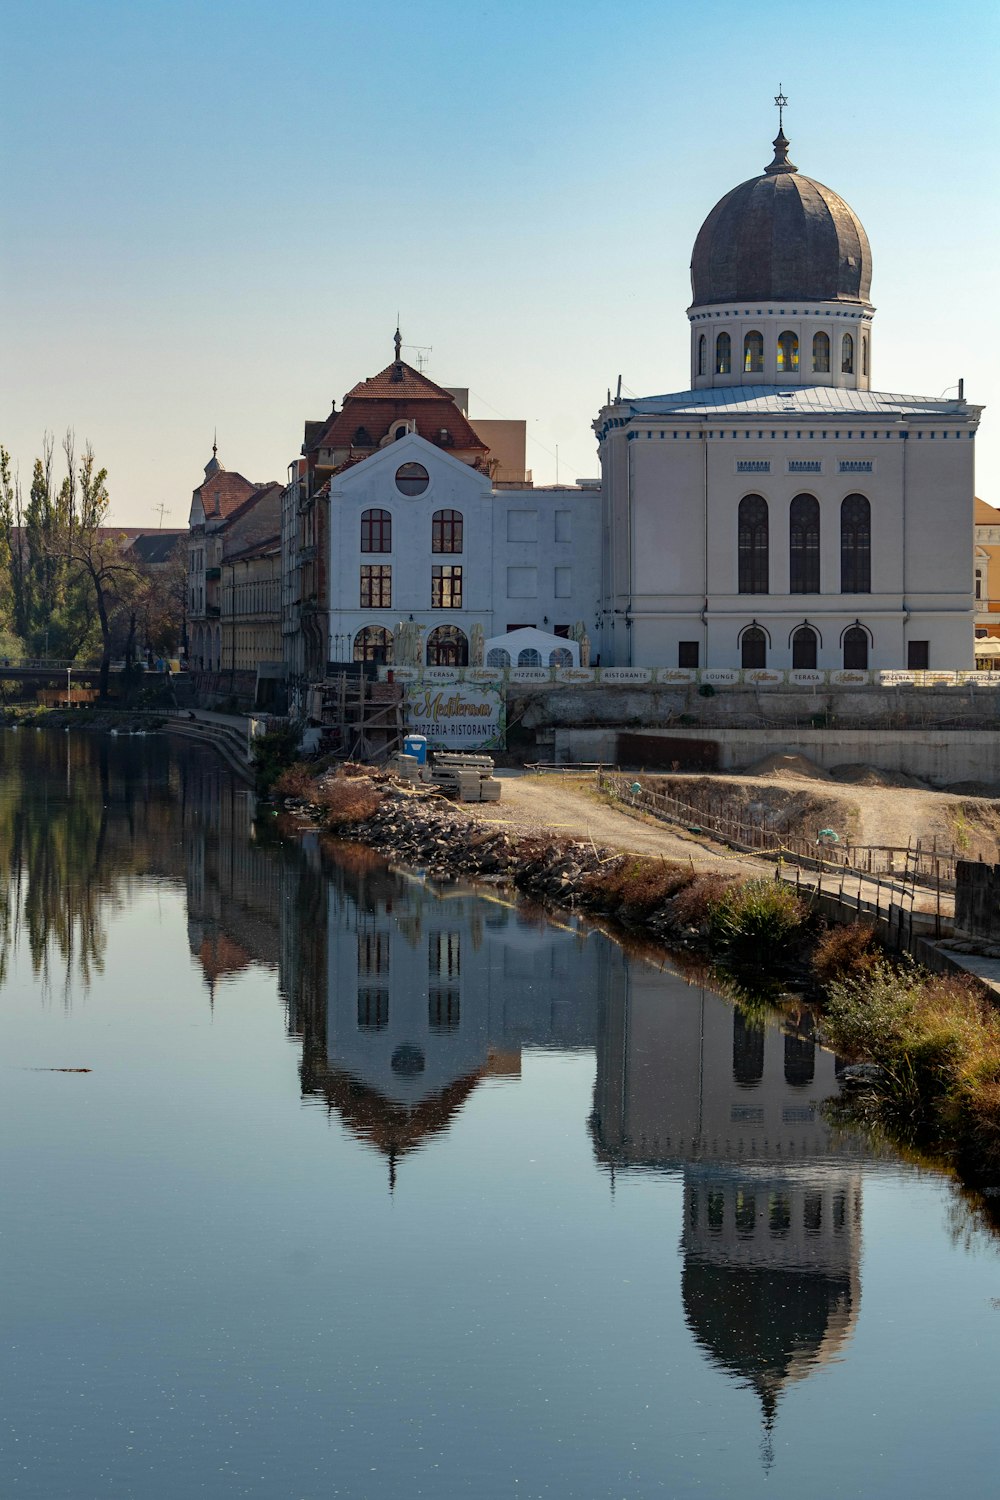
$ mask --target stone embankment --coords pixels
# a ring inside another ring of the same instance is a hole
[[[364,822],[338,827],[338,836],[362,841],[386,857],[414,866],[438,882],[452,881],[462,876],[499,885],[510,885],[523,892],[568,908],[588,904],[587,878],[610,865],[619,865],[629,858],[586,842],[546,837],[531,838],[491,829],[460,813],[439,797],[420,798],[384,785],[378,809]]]

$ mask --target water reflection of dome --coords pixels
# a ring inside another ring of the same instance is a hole
[[[849,1340],[857,1314],[858,1288],[854,1271],[830,1272],[714,1263],[699,1256],[686,1256],[682,1276],[682,1298],[686,1321],[695,1339],[714,1364],[757,1391],[767,1427],[772,1426],[780,1393],[788,1383],[804,1378],[838,1354]]]

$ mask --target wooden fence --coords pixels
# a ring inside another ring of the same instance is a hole
[[[780,859],[808,869],[834,873],[848,869],[899,890],[918,885],[928,890],[955,892],[957,852],[954,845],[944,846],[937,841],[910,840],[906,846],[861,845],[827,840],[819,835],[811,841],[768,827],[766,821],[750,814],[749,810],[712,805],[708,797],[682,801],[658,789],[642,777],[631,777],[618,771],[597,770],[598,787],[616,799],[690,831],[707,833],[714,839],[740,851]]]

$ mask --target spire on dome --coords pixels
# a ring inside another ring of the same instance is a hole
[[[798,169],[789,159],[787,154],[789,143],[783,132],[783,110],[788,104],[788,98],[783,92],[779,82],[779,94],[773,97],[775,105],[779,110],[779,132],[773,142],[774,150],[774,158],[770,164],[765,167],[765,175],[776,175],[786,173],[796,173]]]

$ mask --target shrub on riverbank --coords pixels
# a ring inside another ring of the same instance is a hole
[[[926,974],[912,964],[893,965],[885,959],[877,961],[868,974],[835,982],[828,988],[824,1030],[837,1051],[853,1059],[876,1063],[880,1070],[877,1092],[892,1115],[920,1137],[954,1149],[966,1165],[981,1174],[1000,1170],[1000,1012],[964,977]]]
[[[262,797],[270,796],[278,779],[297,759],[301,738],[301,729],[297,724],[279,724],[253,740],[253,760],[257,794]]]
[[[831,926],[819,935],[812,956],[812,969],[821,983],[826,984],[847,978],[860,977],[870,972],[880,960],[881,948],[876,927],[870,922],[854,922],[844,925]]]
[[[808,914],[807,907],[787,884],[772,880],[755,879],[732,884],[709,913],[709,938],[737,956],[771,959],[789,956],[802,937]]]

